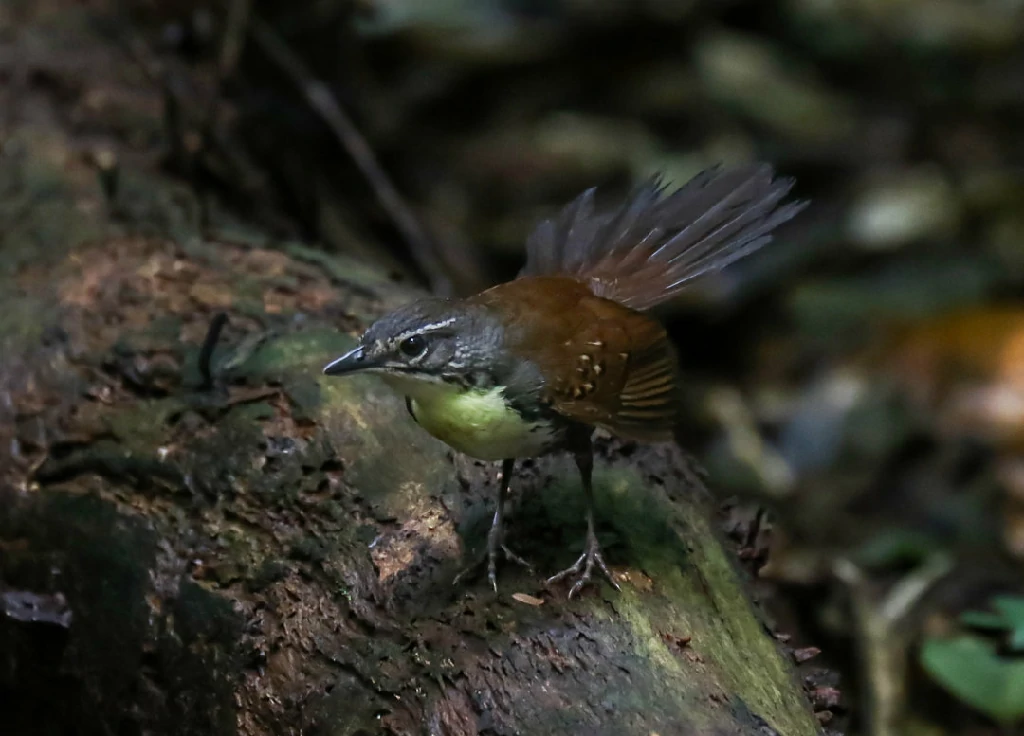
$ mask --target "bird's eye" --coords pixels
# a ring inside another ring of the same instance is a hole
[[[425,338],[420,335],[412,335],[402,341],[399,345],[399,351],[406,356],[412,358],[421,355],[427,349],[427,343]]]

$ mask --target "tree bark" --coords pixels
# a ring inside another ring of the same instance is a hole
[[[346,348],[373,316],[415,295],[370,267],[295,245],[275,244],[213,207],[212,228],[196,226],[194,194],[154,167],[151,135],[160,131],[161,94],[94,32],[82,10],[31,3],[0,11],[11,32],[0,52],[0,78],[9,104],[0,174],[0,336],[3,359],[0,369],[0,600],[0,694],[6,734],[569,734],[815,734],[818,726],[786,659],[762,625],[729,550],[718,540],[703,490],[676,449],[602,441],[595,475],[600,533],[622,593],[604,585],[566,603],[565,590],[543,591],[542,579],[576,558],[584,535],[581,491],[568,457],[529,462],[516,475],[509,543],[536,566],[535,574],[505,565],[495,596],[481,577],[453,587],[451,578],[481,548],[493,508],[497,468],[455,456],[409,420],[402,402],[370,378],[323,379],[319,369]],[[222,335],[203,344],[219,313],[228,315]],[[95,143],[117,162],[92,155]]]

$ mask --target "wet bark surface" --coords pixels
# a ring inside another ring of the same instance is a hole
[[[759,617],[730,550],[719,538],[704,490],[679,450],[601,440],[595,478],[600,536],[622,593],[600,586],[567,603],[564,589],[544,590],[542,579],[576,559],[584,536],[582,494],[570,459],[559,456],[525,464],[515,478],[509,544],[535,565],[536,573],[503,566],[496,596],[481,577],[453,587],[451,578],[481,549],[494,504],[498,468],[456,456],[413,424],[400,400],[370,378],[331,380],[319,375],[324,363],[348,347],[373,316],[417,295],[376,270],[299,245],[280,243],[213,208],[200,228],[193,191],[159,170],[160,96],[93,31],[83,12],[50,12],[41,3],[7,36],[0,59],[8,110],[0,175],[0,342],[0,598],[0,697],[8,734],[568,734],[814,734],[817,723],[785,657]],[[207,333],[220,314],[228,318],[215,345]],[[62,58],[44,51],[59,47],[72,50]]]

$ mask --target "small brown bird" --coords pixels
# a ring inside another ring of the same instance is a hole
[[[763,164],[705,171],[669,195],[657,176],[635,191],[619,209],[595,213],[593,188],[584,192],[552,220],[542,222],[527,241],[527,263],[517,278],[465,299],[424,298],[381,318],[367,330],[358,347],[327,365],[323,373],[333,376],[362,372],[376,373],[405,398],[410,415],[427,431],[461,453],[483,460],[502,460],[500,491],[487,546],[488,577],[495,591],[497,554],[526,566],[505,544],[503,514],[515,460],[563,450],[574,454],[586,500],[587,542],[576,563],[548,580],[549,584],[577,574],[569,598],[590,580],[595,564],[618,590],[604,562],[596,536],[592,492],[592,433],[599,426],[620,437],[647,442],[672,440],[679,413],[679,374],[676,354],[663,326],[643,312],[676,296],[702,276],[714,272],[770,243],[772,230],[805,207],[806,201],[777,206],[792,187],[792,180],[773,180],[772,167]]]

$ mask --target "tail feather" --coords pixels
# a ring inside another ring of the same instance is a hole
[[[609,213],[595,213],[593,188],[587,190],[564,208],[556,218],[542,222],[527,240],[527,262],[520,276],[568,276],[587,283],[595,294],[641,311],[673,298],[699,277],[719,270],[763,247],[772,240],[772,231],[806,207],[806,200],[778,206],[793,186],[792,179],[774,179],[773,169],[765,163],[723,170],[720,166],[700,173],[676,191],[664,197],[666,188],[656,176],[635,191],[623,206]]]

